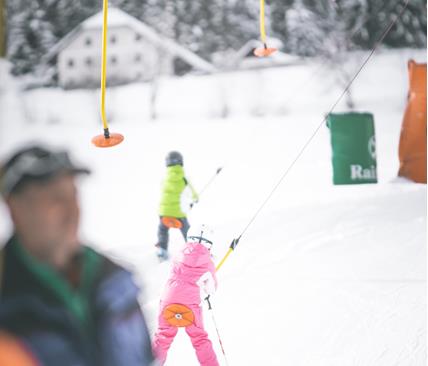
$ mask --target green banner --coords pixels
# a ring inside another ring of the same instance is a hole
[[[333,184],[354,184],[377,183],[376,145],[374,123],[373,115],[369,113],[353,113],[333,113],[328,116],[328,124],[331,134],[333,174]]]

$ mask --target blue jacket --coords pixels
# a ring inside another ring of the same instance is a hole
[[[74,270],[67,275],[60,274],[48,266],[37,261],[23,249],[14,236],[2,251],[2,282],[0,286],[0,331],[5,331],[22,341],[42,366],[147,366],[152,364],[153,358],[150,339],[145,321],[137,300],[138,290],[133,281],[130,273],[89,248],[83,247],[73,266]]]

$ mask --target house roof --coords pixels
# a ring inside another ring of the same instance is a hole
[[[120,27],[129,27],[136,31],[151,43],[157,46],[172,55],[182,59],[197,69],[207,72],[214,72],[215,68],[212,64],[197,55],[174,41],[163,36],[147,25],[136,18],[117,8],[113,7],[109,7],[108,12],[108,24],[109,28]],[[98,29],[102,28],[103,22],[103,13],[102,11],[88,18],[79,25],[59,41],[42,60],[48,62],[64,49],[84,30]]]

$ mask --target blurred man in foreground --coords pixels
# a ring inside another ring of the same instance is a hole
[[[138,302],[138,290],[132,279],[131,274],[95,251],[81,244],[78,237],[79,209],[75,180],[76,175],[90,173],[87,169],[74,165],[66,152],[57,152],[38,146],[18,150],[0,169],[0,190],[9,210],[14,227],[14,233],[0,252],[0,341],[2,333],[22,346],[22,352],[28,353],[37,365],[50,366],[138,366],[152,365],[153,359],[147,327]]]

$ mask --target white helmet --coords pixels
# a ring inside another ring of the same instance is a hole
[[[189,230],[187,234],[187,240],[193,240],[196,242],[203,243],[201,244],[205,245],[209,250],[213,244],[214,238],[214,232],[212,228],[205,224],[200,224],[202,225],[192,225]]]

